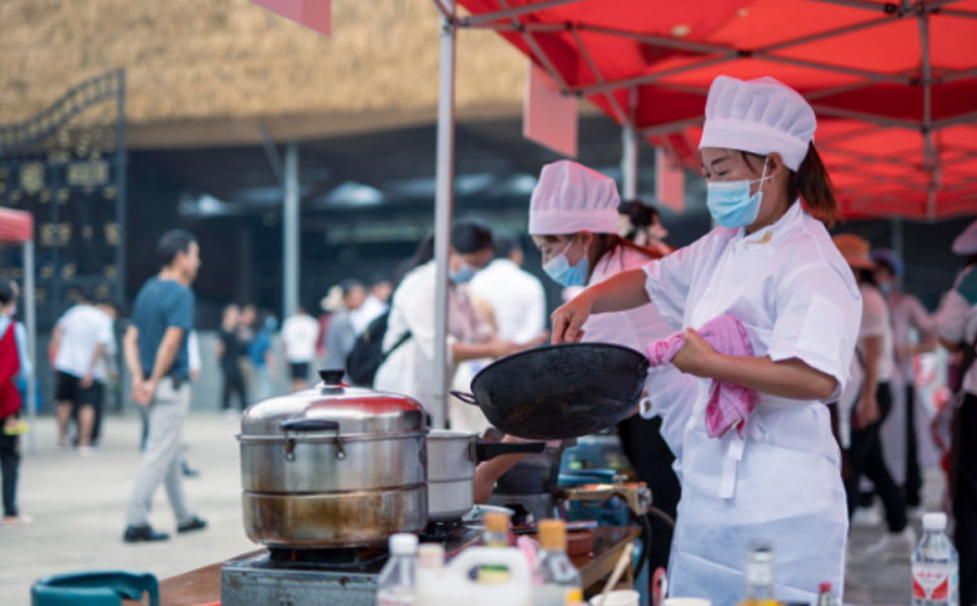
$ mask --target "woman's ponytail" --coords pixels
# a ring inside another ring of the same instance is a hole
[[[788,200],[794,200],[799,196],[805,203],[809,211],[813,215],[831,227],[840,219],[840,212],[829,174],[812,142],[806,156],[797,171],[792,174],[788,186]]]

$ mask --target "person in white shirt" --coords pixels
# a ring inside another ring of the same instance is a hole
[[[891,316],[884,296],[874,281],[875,266],[869,255],[869,242],[853,234],[839,234],[833,241],[853,271],[860,288],[863,306],[857,354],[863,373],[861,391],[852,412],[850,445],[848,451],[849,474],[846,483],[849,517],[855,512],[859,498],[859,485],[863,475],[871,481],[881,499],[885,510],[888,533],[878,542],[868,547],[862,555],[868,557],[885,553],[895,545],[907,552],[915,548],[916,537],[908,522],[904,494],[893,479],[885,461],[880,428],[892,408],[892,393],[890,387],[895,361],[895,354]]]
[[[848,522],[839,448],[833,433],[827,404],[836,401],[846,384],[861,320],[861,297],[851,271],[832,242],[824,223],[833,221],[840,215],[830,179],[813,142],[816,123],[814,111],[800,94],[770,77],[747,81],[719,75],[709,89],[700,149],[707,188],[707,207],[719,226],[694,243],[636,270],[625,271],[589,288],[552,314],[553,342],[578,342],[591,315],[618,312],[653,303],[665,321],[686,331],[684,345],[672,362],[682,372],[698,377],[699,392],[681,440],[682,493],[669,565],[670,594],[709,599],[714,606],[735,606],[745,587],[745,555],[750,542],[760,539],[770,542],[777,559],[774,595],[780,601],[816,602],[818,584],[829,581],[839,594],[843,589]],[[734,384],[754,391],[756,405],[746,423],[718,438],[708,437],[706,415],[713,380]],[[724,313],[737,318],[747,330],[754,356],[738,357],[717,353],[695,330]]]
[[[539,279],[523,269],[524,253],[518,242],[512,236],[496,236],[494,241],[496,258],[473,278],[469,287],[472,294],[485,301],[491,306],[499,338],[523,344],[536,338],[545,330],[546,316],[546,301],[544,289]]]
[[[663,256],[673,252],[674,248],[667,244],[668,231],[661,222],[660,215],[655,207],[640,200],[636,199],[622,202],[618,209],[619,215],[619,232],[622,237],[638,245],[652,250]]]
[[[284,355],[289,365],[291,381],[290,387],[294,391],[305,389],[309,384],[310,367],[315,358],[316,343],[319,337],[319,325],[316,319],[306,313],[304,307],[299,305],[294,316],[289,317],[284,323],[281,332],[283,344]]]
[[[419,401],[431,416],[434,427],[444,427],[447,421],[439,403],[434,400],[433,373],[435,338],[435,307],[436,269],[433,257],[433,238],[428,238],[419,248],[414,261],[414,267],[406,274],[393,295],[388,325],[383,342],[383,350],[387,356],[377,371],[373,386],[378,390],[407,395]],[[499,338],[484,319],[477,314],[463,288],[493,258],[492,230],[481,221],[457,220],[453,226],[449,262],[447,376],[451,378],[459,362],[481,358],[497,358],[519,352],[538,343],[519,344]]]
[[[915,295],[900,291],[899,278],[903,275],[904,265],[898,254],[888,249],[872,249],[871,257],[876,266],[875,279],[888,304],[892,321],[892,330],[895,359],[891,383],[893,399],[893,412],[888,423],[882,426],[881,434],[889,466],[897,482],[902,481],[907,507],[921,513],[923,478],[920,463],[920,450],[925,454],[932,450],[927,429],[929,417],[923,407],[916,405],[916,382],[914,360],[917,355],[934,351],[937,342],[935,320]],[[898,422],[898,426],[886,427]]]
[[[77,408],[78,424],[78,442],[79,454],[89,455],[92,428],[94,424],[96,403],[102,398],[103,383],[96,381],[96,376],[104,350],[109,347],[114,337],[110,318],[91,303],[91,299],[86,293],[82,293],[78,304],[70,308],[56,324],[49,350],[52,365],[58,375],[56,399],[59,431],[58,445],[61,449],[67,447],[68,430],[73,411]]]

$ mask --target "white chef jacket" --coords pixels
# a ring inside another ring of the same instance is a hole
[[[936,320],[939,336],[949,342],[959,343],[965,347],[973,343],[977,337],[977,271],[964,270],[958,278],[954,288],[946,294],[937,313]],[[973,364],[963,379],[962,388],[968,393],[977,395],[977,364]]]
[[[734,606],[744,590],[744,562],[749,542],[758,539],[771,540],[777,560],[776,595],[782,601],[816,602],[818,583],[829,581],[840,590],[843,586],[845,547],[848,524],[845,493],[840,472],[840,452],[831,430],[829,411],[823,402],[791,400],[763,393],[741,439],[735,430],[718,439],[707,437],[704,417],[710,380],[699,379],[700,395],[685,430],[682,467],[683,480],[669,573],[673,595],[709,598],[715,606]],[[796,202],[776,223],[747,236],[743,229],[716,228],[697,242],[645,267],[647,293],[666,322],[696,329],[725,312],[739,319],[746,327],[756,356],[769,356],[774,362],[796,358],[836,379],[839,387],[825,402],[833,401],[846,385],[861,318],[861,300],[853,274],[833,244],[826,229]]]
[[[698,394],[698,380],[690,375],[685,375],[672,365],[651,370],[645,385],[650,406],[642,410],[642,417],[651,418],[661,415],[663,420],[660,432],[676,458],[675,469],[680,476],[681,445],[684,428]],[[660,315],[652,303],[625,311],[591,315],[583,326],[584,334],[582,341],[613,343],[634,349],[644,355],[647,344],[666,338],[680,328],[670,325]],[[624,271],[641,268],[648,263],[649,258],[635,249],[622,246],[605,255],[596,263],[587,287],[603,282]]]
[[[474,295],[488,302],[492,308],[499,338],[521,344],[528,342],[542,333],[545,329],[546,317],[546,302],[544,289],[538,278],[523,270],[511,260],[499,258],[494,260],[473,278],[469,287]]]
[[[442,423],[440,406],[434,400],[433,372],[435,339],[435,302],[436,268],[433,260],[416,268],[407,274],[393,295],[387,330],[384,337],[383,350],[388,351],[409,330],[413,336],[391,353],[378,370],[374,383],[376,389],[410,396],[417,400],[427,409],[436,425]],[[492,336],[492,327],[475,312],[466,293],[455,284],[449,283],[448,296],[448,319],[447,378],[452,378],[455,368],[451,350],[455,342],[472,343],[484,342]]]

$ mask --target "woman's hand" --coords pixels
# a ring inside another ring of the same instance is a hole
[[[673,364],[682,372],[703,378],[713,378],[712,364],[719,355],[692,327],[685,330],[685,343],[673,360]]]
[[[593,303],[589,291],[585,290],[576,297],[555,310],[551,316],[552,328],[552,334],[551,343],[554,344],[579,342],[585,334],[582,327],[593,311]]]

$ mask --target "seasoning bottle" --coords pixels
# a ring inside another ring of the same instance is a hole
[[[389,548],[390,556],[380,573],[378,580],[377,606],[413,606],[415,603],[417,568],[418,538],[414,534],[402,533],[391,535],[389,542]]]
[[[509,516],[500,512],[489,512],[483,517],[484,531],[482,537],[482,543],[485,547],[494,548],[510,548],[509,535]],[[484,584],[505,583],[509,578],[509,570],[504,566],[486,564],[479,567],[478,572],[478,582]]]
[[[583,602],[582,577],[567,555],[567,535],[565,523],[560,520],[548,519],[540,521],[538,537],[542,550],[539,554],[534,574],[537,584],[533,590],[533,606],[573,606]]]
[[[817,606],[837,606],[837,602],[832,593],[832,584],[829,582],[824,582],[819,585],[819,594]]]
[[[764,542],[754,542],[749,546],[745,573],[747,585],[746,597],[739,606],[777,606],[781,603],[774,597],[774,562],[772,545]]]

